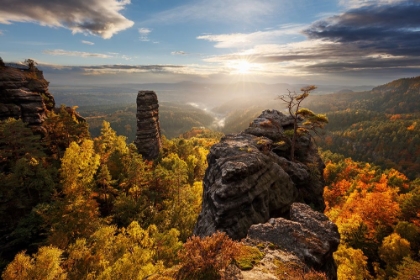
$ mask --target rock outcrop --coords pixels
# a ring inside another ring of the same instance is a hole
[[[42,72],[36,69],[31,70],[12,68],[14,67],[0,67],[0,120],[4,120],[8,118],[20,118],[30,126],[36,129],[40,127],[46,116],[46,112],[53,109],[55,105],[54,97],[48,92],[48,83],[44,78]]]
[[[275,110],[267,110],[251,123],[250,127],[240,134],[227,135],[217,144],[212,147],[208,156],[208,167],[204,179],[203,202],[201,211],[193,234],[201,236],[207,236],[217,231],[224,231],[232,238],[238,240],[246,237],[249,228],[255,224],[267,222],[270,218],[289,217],[290,207],[293,202],[302,202],[312,206],[316,210],[323,211],[325,207],[323,196],[323,188],[324,184],[322,176],[324,165],[309,135],[303,135],[298,138],[295,161],[289,161],[290,148],[288,132],[293,126],[293,119]]]
[[[157,97],[154,91],[139,91],[137,98],[137,130],[135,143],[137,147],[139,153],[142,154],[143,158],[148,160],[152,160],[158,157],[160,150],[162,146],[159,119],[159,114],[158,110],[159,106]]]
[[[267,223],[254,225],[250,227],[247,238],[255,241],[269,242],[279,247],[279,250],[288,252],[297,257],[308,269],[312,269],[323,272],[327,275],[328,279],[337,279],[337,268],[332,255],[337,249],[340,241],[340,237],[337,226],[334,224],[323,214],[312,210],[308,205],[300,203],[292,203],[290,211],[290,219],[278,218],[272,218]]]

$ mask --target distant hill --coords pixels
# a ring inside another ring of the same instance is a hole
[[[308,107],[318,113],[326,113],[329,119],[329,123],[326,127],[326,137],[318,142],[322,148],[351,157],[355,160],[370,162],[385,168],[394,168],[404,173],[412,179],[420,176],[420,77],[399,79],[374,88],[370,92],[340,93],[328,95],[323,99],[316,96],[311,97],[311,102]]]
[[[325,112],[349,109],[361,109],[385,113],[392,114],[399,113],[397,114],[414,113],[419,112],[420,104],[420,76],[413,78],[405,78],[396,80],[381,86],[376,87],[369,91],[357,92],[346,92],[342,91],[334,94],[326,95],[321,98],[315,95],[310,97],[308,107],[319,112]]]
[[[317,140],[320,147],[356,160],[370,162],[385,168],[394,168],[404,173],[412,179],[420,176],[420,77],[396,80],[368,91],[354,92],[348,89],[341,90],[332,94],[319,95],[313,94],[303,103],[303,107],[307,107],[317,113],[327,114],[330,123],[324,129],[325,136]],[[285,106],[273,98],[268,100],[257,100],[253,102],[237,102],[233,100],[214,109],[223,112],[228,112],[222,132],[227,133],[237,133],[245,129],[251,120],[261,113],[265,109],[281,109]]]

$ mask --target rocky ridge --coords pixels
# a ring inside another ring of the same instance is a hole
[[[157,158],[162,147],[161,138],[160,126],[159,119],[159,106],[157,97],[155,91],[139,91],[137,98],[137,130],[135,143],[137,147],[138,151],[142,155],[144,159],[151,160]]]
[[[0,67],[0,120],[4,120],[8,118],[20,118],[30,126],[36,129],[41,127],[41,125],[46,117],[46,112],[53,109],[55,105],[54,97],[49,93],[48,88],[49,82],[44,79],[42,71],[40,71],[36,68],[31,70],[27,69],[21,69],[10,67]]]

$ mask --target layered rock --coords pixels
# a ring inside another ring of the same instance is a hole
[[[142,154],[143,158],[148,160],[152,160],[158,157],[160,150],[162,146],[159,119],[159,114],[158,110],[159,106],[157,97],[154,91],[139,91],[137,98],[137,130],[135,143],[137,147],[139,153]]]
[[[340,241],[340,237],[337,226],[334,224],[323,214],[312,210],[308,205],[300,203],[292,203],[290,211],[290,219],[278,218],[272,218],[267,223],[254,225],[251,226],[248,233],[248,243],[253,240],[261,242],[269,242],[277,246],[279,250],[288,252],[295,256],[309,269],[325,272],[329,279],[337,279],[337,268],[333,258],[333,254],[337,249]]]
[[[299,136],[296,148],[296,161],[290,161],[290,138],[286,135],[293,126],[293,119],[275,110],[266,110],[257,119],[253,121],[248,129],[239,134],[227,135],[217,144],[212,147],[208,156],[208,166],[203,182],[204,186],[202,210],[200,214],[194,231],[195,235],[206,236],[218,231],[225,231],[231,238],[239,240],[246,236],[251,225],[266,222],[271,218],[288,217],[290,206],[293,202],[303,202],[310,205],[316,210],[323,211],[325,207],[323,199],[323,188],[324,184],[322,176],[324,165],[309,135]]]
[[[55,105],[54,97],[48,92],[48,83],[44,78],[42,72],[36,69],[36,68],[31,71],[24,69],[19,69],[11,67],[0,67],[0,120],[4,120],[11,117],[14,118],[20,118],[31,126],[34,127],[40,127],[46,116],[46,112],[53,109]]]

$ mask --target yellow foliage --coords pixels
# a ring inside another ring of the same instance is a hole
[[[338,267],[337,273],[338,279],[343,280],[357,280],[372,279],[367,269],[367,258],[361,250],[347,247],[344,245],[340,245],[338,249],[334,254],[334,258]]]
[[[67,279],[67,275],[60,265],[61,261],[62,250],[51,246],[46,247],[41,247],[35,255],[31,257],[28,256],[23,252],[16,255],[14,260],[7,266],[2,276],[4,280],[20,280],[24,279],[37,280],[54,280]]]
[[[380,258],[384,261],[390,266],[394,268],[399,264],[400,264],[403,258],[410,255],[410,244],[407,240],[403,238],[397,233],[393,233],[386,237],[383,241],[382,245],[379,249]]]

